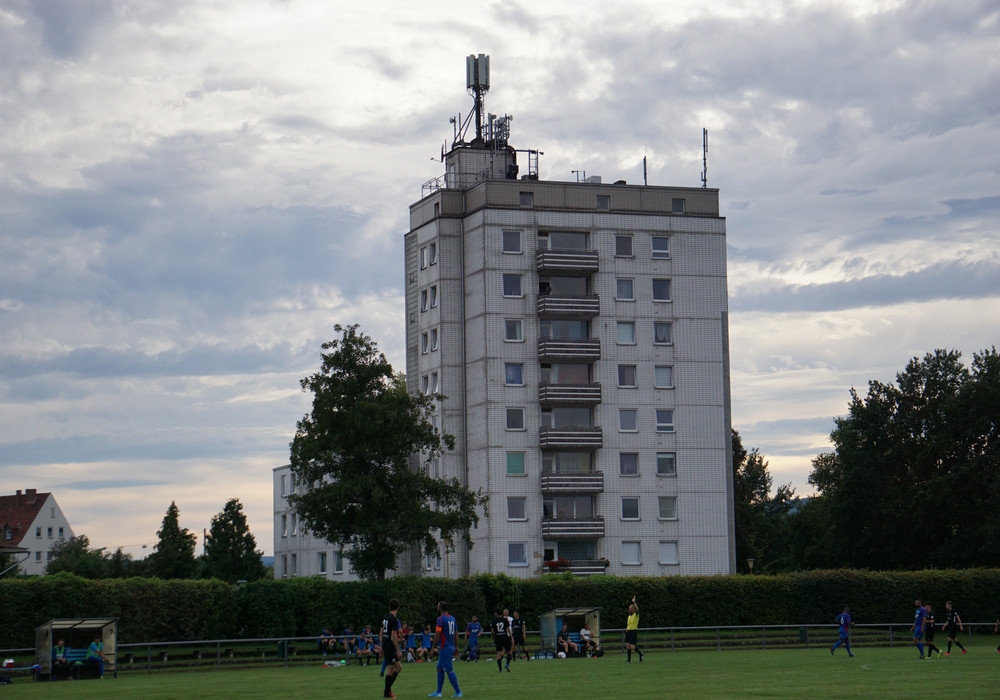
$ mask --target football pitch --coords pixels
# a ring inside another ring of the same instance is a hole
[[[610,653],[599,659],[551,659],[513,662],[510,672],[498,672],[494,660],[454,664],[465,698],[616,698],[661,700],[665,696],[688,698],[903,698],[945,696],[977,698],[1000,696],[1000,655],[990,646],[977,646],[964,656],[960,652],[921,662],[914,647],[855,649],[855,658],[848,658],[841,648],[833,658],[826,649],[788,650],[649,652],[641,664],[636,656],[626,665],[623,653]],[[157,699],[329,697],[358,699],[383,697],[378,666],[325,668],[317,666],[278,666],[237,670],[146,673],[132,670],[114,679],[49,682],[34,682],[21,676],[0,691],[5,698],[130,698]],[[400,700],[424,698],[437,687],[435,664],[405,664],[393,690]],[[446,679],[443,695],[450,698],[453,692]]]

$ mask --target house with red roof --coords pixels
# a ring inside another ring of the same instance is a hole
[[[52,559],[52,547],[60,541],[74,537],[71,526],[51,493],[39,492],[35,489],[27,489],[23,492],[18,489],[14,495],[0,496],[0,535],[3,545],[21,547],[28,550],[28,558],[20,565],[21,572],[30,575],[43,575],[48,562]]]

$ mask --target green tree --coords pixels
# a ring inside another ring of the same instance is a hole
[[[253,581],[264,577],[266,570],[262,561],[262,552],[256,549],[257,543],[249,528],[242,504],[238,499],[233,498],[226,503],[223,510],[212,518],[208,536],[205,543],[204,574],[210,578],[215,578],[232,583],[242,580]]]
[[[166,511],[161,528],[157,533],[159,539],[147,561],[149,575],[163,579],[185,579],[193,577],[197,569],[197,564],[194,554],[197,537],[186,528],[179,528],[179,510],[173,501]]]
[[[772,495],[773,479],[769,473],[768,464],[756,447],[749,452],[744,448],[739,432],[734,429],[731,434],[733,459],[735,527],[737,567],[738,571],[749,571],[748,559],[755,560],[755,571],[766,573],[787,568],[790,564],[787,560],[787,517],[795,502],[793,489],[788,484],[780,485]]]
[[[123,552],[120,548],[111,554],[107,554],[103,548],[91,549],[89,539],[85,534],[54,543],[51,551],[53,556],[46,566],[46,573],[69,572],[85,578],[95,579],[106,578],[123,578],[128,576],[133,563],[131,556]]]
[[[439,540],[451,547],[459,537],[471,548],[470,530],[478,524],[478,509],[486,507],[486,497],[463,486],[457,479],[434,479],[420,465],[439,456],[443,447],[454,449],[454,437],[440,432],[429,421],[440,395],[409,395],[401,374],[397,377],[374,341],[355,326],[334,326],[342,338],[324,343],[320,371],[301,380],[302,389],[313,393],[312,411],[298,423],[290,454],[291,469],[306,491],[288,498],[304,526],[317,536],[342,546],[355,571],[364,578],[382,580],[403,552],[418,544],[426,554],[437,551]]]
[[[832,537],[828,542],[829,565],[885,569],[902,569],[994,565],[1000,525],[1000,447],[997,420],[1000,397],[1000,362],[995,349],[975,355],[971,371],[962,364],[960,352],[939,350],[911,360],[893,383],[870,381],[864,398],[853,389],[847,415],[836,419],[831,438],[835,451],[816,457],[809,480],[820,492],[820,508],[828,515]]]

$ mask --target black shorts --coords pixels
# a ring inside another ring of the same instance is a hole
[[[382,648],[382,654],[386,664],[388,665],[396,663],[400,660],[398,654],[395,644],[391,641],[386,641]]]
[[[525,642],[523,633],[514,633],[513,640],[513,644],[516,646],[524,646]]]
[[[637,645],[637,630],[627,630],[625,633],[625,643],[632,645]]]
[[[495,648],[497,652],[503,651],[510,652],[512,648],[511,639],[510,637],[505,636],[503,637],[498,637],[494,638]]]
[[[935,628],[928,626],[925,630],[925,639],[929,642],[933,642],[935,634]]]

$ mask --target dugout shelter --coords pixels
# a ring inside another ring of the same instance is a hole
[[[117,618],[93,618],[61,618],[53,619],[35,628],[36,644],[36,663],[41,667],[40,676],[50,677],[52,672],[52,648],[59,639],[63,639],[67,649],[80,650],[87,650],[91,642],[97,637],[101,638],[103,649],[109,660],[105,665],[105,672],[116,673],[116,664]]]
[[[590,607],[567,607],[550,610],[540,616],[541,650],[555,652],[557,636],[564,622],[567,623],[573,641],[579,641],[579,632],[585,622],[589,624],[594,639],[600,644],[600,608]]]

